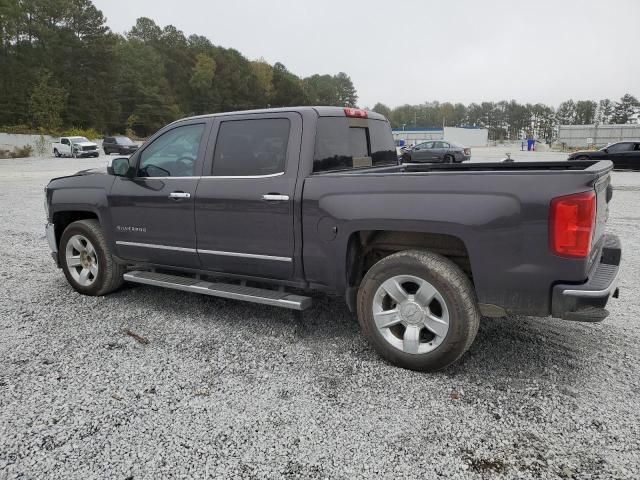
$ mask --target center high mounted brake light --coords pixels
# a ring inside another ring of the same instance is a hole
[[[344,108],[345,115],[348,117],[359,118],[368,118],[368,114],[366,110],[351,108]]]
[[[574,258],[586,258],[591,250],[595,224],[596,208],[596,196],[594,190],[571,195],[553,198],[550,205],[549,228],[549,236],[550,248],[553,253],[560,256]]]

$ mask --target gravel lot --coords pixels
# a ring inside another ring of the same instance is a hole
[[[474,345],[460,363],[438,374],[421,374],[387,366],[362,339],[343,302],[320,296],[302,321],[285,310],[132,285],[108,297],[92,298],[75,294],[51,261],[44,236],[43,187],[50,178],[105,163],[101,159],[40,159],[0,160],[0,459],[0,478],[157,478],[161,477],[274,478],[569,478],[640,478],[640,351],[638,285],[640,173],[613,173],[614,191],[609,229],[621,236],[625,248],[620,299],[611,303],[611,316],[601,324],[583,324],[525,317],[484,320]],[[483,149],[488,158],[496,158],[509,149]]]

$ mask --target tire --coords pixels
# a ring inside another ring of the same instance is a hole
[[[105,155],[110,155],[109,151],[107,149],[103,149]]]
[[[75,221],[67,226],[62,235],[59,248],[59,260],[66,278],[70,285],[78,292],[85,295],[96,296],[105,295],[114,291],[122,285],[125,266],[116,263],[98,221],[93,219]],[[82,275],[86,269],[89,273],[84,279]]]
[[[57,149],[54,149],[54,156],[55,158],[59,158],[60,156],[60,154]]]
[[[470,280],[458,266],[448,259],[432,252],[419,250],[408,250],[391,255],[377,262],[366,274],[359,288],[357,306],[358,319],[363,333],[369,342],[380,355],[392,364],[403,368],[420,371],[438,371],[457,361],[471,345],[478,331],[480,315],[473,287]],[[393,285],[394,280],[405,294],[421,285],[426,289],[415,291],[406,297],[394,293],[404,299],[401,306],[388,294],[387,285]],[[419,291],[424,291],[426,302],[419,302]],[[386,323],[394,325],[385,328]],[[394,308],[398,313],[393,315]]]
[[[450,164],[454,163],[454,157],[450,155],[445,155],[444,159],[444,163],[448,163]]]

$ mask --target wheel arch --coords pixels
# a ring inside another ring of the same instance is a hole
[[[93,219],[98,220],[98,222],[102,224],[98,211],[90,208],[81,209],[75,208],[74,209],[55,211],[52,216],[52,222],[55,226],[54,232],[55,232],[56,245],[59,249],[60,244],[60,240],[64,231],[68,225],[76,221],[82,220]]]
[[[347,305],[351,311],[355,311],[358,289],[365,274],[375,263],[388,256],[404,250],[427,250],[450,259],[467,275],[473,284],[473,275],[468,251],[463,239],[453,235],[425,232],[390,230],[361,230],[352,233],[348,239],[345,270],[346,297]]]

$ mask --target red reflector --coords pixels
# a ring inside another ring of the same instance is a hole
[[[550,209],[550,248],[553,253],[560,256],[579,258],[585,258],[590,254],[595,221],[596,205],[595,191],[590,191],[552,199]]]
[[[345,115],[348,117],[363,118],[367,118],[368,116],[367,112],[368,111],[359,109],[351,108],[344,108]]]

